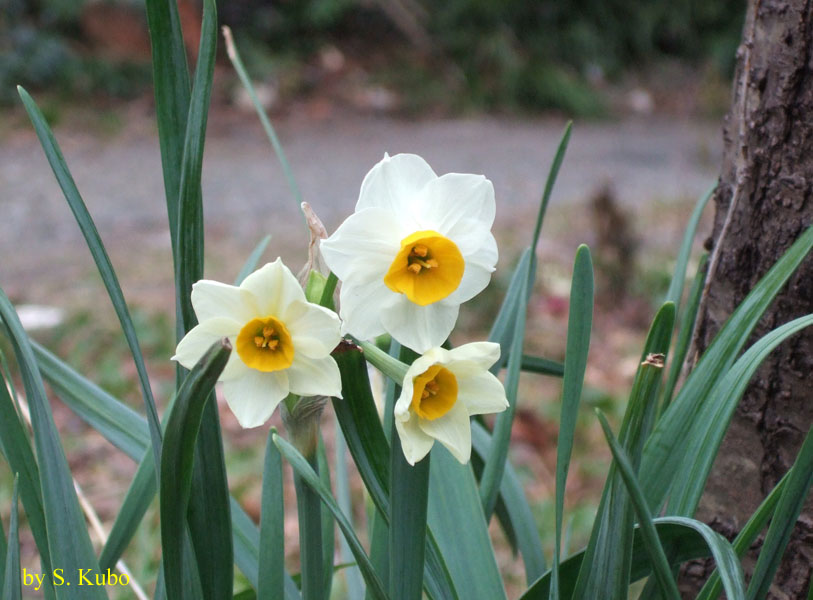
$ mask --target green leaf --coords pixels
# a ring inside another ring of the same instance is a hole
[[[690,257],[692,247],[700,219],[705,208],[717,187],[716,182],[697,202],[686,226],[680,248],[677,257],[672,279],[664,301],[674,303],[677,310],[680,307],[688,262]]]
[[[681,517],[665,517],[653,519],[658,537],[673,567],[689,560],[714,556],[718,564],[725,564],[727,572],[736,572],[738,563],[729,543],[706,525],[695,520]],[[633,539],[630,581],[634,582],[651,575],[651,564],[643,542],[640,529],[636,527]],[[584,549],[563,561],[560,568],[561,597],[572,598],[578,574],[585,559]],[[550,586],[551,570],[541,577],[521,596],[519,600],[548,600]],[[607,594],[600,594],[597,598],[606,598]]]
[[[558,146],[546,180],[544,191],[541,201],[530,249],[535,252],[539,239],[544,218],[549,200],[569,143],[572,127],[572,121],[568,121]]]
[[[352,551],[367,585],[377,599],[387,600],[387,596],[363,547],[355,534],[352,524],[339,508],[330,491],[322,483],[317,474],[311,467],[306,459],[290,444],[275,433],[272,437],[274,443],[293,468],[295,472],[308,487],[314,491],[330,510]]]
[[[272,439],[276,431],[272,426],[269,432],[266,445],[262,484],[259,561],[263,568],[259,575],[257,590],[258,596],[262,598],[284,598],[284,513],[282,467],[282,462],[280,454]]]
[[[632,501],[641,529],[641,534],[645,548],[652,564],[654,575],[660,589],[662,598],[671,598],[675,600],[680,600],[681,597],[671,571],[669,563],[656,531],[642,492],[635,477],[634,468],[623,449],[616,440],[605,418],[599,409],[595,409],[606,439],[610,447],[614,461],[622,477]]]
[[[761,599],[767,596],[770,586],[806,500],[813,481],[813,427],[808,432],[798,453],[791,472],[783,487],[749,584],[747,599],[752,600]]]
[[[253,86],[242,62],[241,58],[233,41],[231,31],[228,27],[223,27],[223,34],[225,39],[228,56],[249,96],[256,111],[266,134],[273,147],[282,168],[288,184],[297,205],[301,206],[303,199],[281,144],[271,123],[257,96]]]
[[[22,600],[22,595],[20,560],[20,549],[18,529],[18,479],[15,475],[12,498],[8,540],[3,575],[2,596],[2,600]]]
[[[706,266],[708,258],[708,253],[704,253],[701,257],[688,299],[687,305],[682,316],[682,320],[674,352],[671,358],[669,375],[663,393],[663,402],[661,412],[667,408],[671,401],[689,349],[696,322],[706,276]]]
[[[160,456],[161,442],[161,433],[160,424],[148,376],[134,326],[116,275],[98,232],[66,164],[64,157],[44,116],[28,93],[19,86],[18,90],[48,161],[85,239],[116,313],[135,364],[148,421],[155,460]]]
[[[617,470],[617,466],[613,462],[609,471],[585,555],[585,562],[576,584],[575,598],[590,598],[600,594],[610,598],[626,598],[628,594],[630,565],[632,559],[631,540],[633,528],[633,513],[624,484]],[[675,316],[674,304],[668,302],[663,305],[654,318],[641,355],[642,361],[638,368],[620,430],[619,439],[632,460],[634,470],[639,467],[643,445],[651,429],[657,405],[658,388],[661,377],[665,355],[668,350]]]
[[[553,574],[551,586],[551,598],[556,600],[560,598],[558,566],[560,560],[561,534],[563,516],[565,487],[569,468],[576,422],[589,350],[593,308],[593,269],[589,249],[582,244],[577,251],[574,264],[569,311],[567,341],[561,407],[560,427],[557,448],[556,485],[556,507],[555,540],[553,562]]]
[[[271,235],[269,234],[262,239],[253,250],[244,264],[235,281],[235,285],[238,286],[242,283],[244,279],[256,269],[258,262],[269,243],[271,239]]]
[[[671,515],[692,516],[697,508],[713,463],[740,399],[751,379],[762,362],[779,344],[792,335],[813,324],[813,314],[793,320],[768,333],[750,347],[721,380],[700,408],[694,426],[687,436],[688,440],[686,454],[674,476],[673,492],[666,513]]]
[[[358,347],[350,343],[343,343],[334,351],[333,356],[339,366],[342,379],[342,399],[332,398],[332,404],[356,466],[368,492],[380,515],[389,525],[390,517],[389,494],[389,462],[390,448],[380,422],[371,391],[364,356]],[[424,575],[424,589],[430,597],[436,600],[457,599],[458,595],[443,556],[431,530],[427,533],[426,568]]]
[[[435,444],[430,454],[431,458],[430,491],[428,509],[428,521],[432,529],[436,533],[441,552],[453,577],[456,589],[462,598],[487,598],[491,600],[505,599],[506,595],[490,538],[475,479],[470,465],[461,465],[441,444]]]
[[[508,406],[506,410],[498,414],[495,422],[489,454],[485,461],[480,481],[480,497],[486,521],[488,524],[495,508],[498,494],[507,459],[511,432],[518,399],[517,397],[522,358],[522,349],[525,337],[525,329],[530,273],[530,260],[529,270],[522,281],[514,304],[515,312],[512,319],[513,327],[508,365],[505,381],[505,390]]]
[[[524,354],[522,355],[521,370],[539,374],[561,377],[564,375],[564,366],[562,363],[541,357]]]
[[[196,442],[203,414],[204,405],[212,396],[211,392],[230,355],[231,346],[224,340],[214,344],[204,355],[189,374],[181,388],[168,418],[161,459],[160,509],[163,564],[168,598],[179,599],[193,597],[184,582],[188,574],[183,558],[184,552],[189,551],[185,544],[186,515],[191,491]],[[231,559],[225,564],[231,572]]]
[[[508,289],[489,333],[488,341],[499,343],[501,347],[501,358],[489,370],[496,375],[507,362],[509,356],[512,337],[515,327],[513,327],[517,304],[524,286],[526,298],[529,289],[528,282],[531,275],[532,249],[529,247],[524,250],[518,263],[513,272]]]
[[[350,487],[351,487],[350,478],[347,466],[346,444],[339,424],[334,415],[335,451],[335,465],[336,495],[338,504],[341,510],[353,521],[353,510]],[[364,586],[363,579],[357,566],[349,566],[344,572],[348,598],[355,598],[360,599],[364,597]],[[352,553],[346,541],[342,536],[339,541],[339,560],[343,563],[353,563]],[[371,541],[370,555],[372,560],[375,550]],[[373,561],[376,572],[381,577],[377,564]],[[387,581],[382,580],[382,586],[388,586]],[[374,539],[374,535],[370,537]]]
[[[325,598],[330,598],[334,574],[335,538],[335,526],[332,520],[329,509],[323,504],[321,510],[321,526],[323,577],[323,594]],[[318,473],[323,484],[328,490],[332,489],[330,474],[330,467],[327,458],[325,445],[320,433],[317,453]]]
[[[639,475],[651,510],[656,513],[666,497],[673,482],[673,474],[685,452],[688,441],[686,434],[696,420],[700,407],[713,388],[732,365],[766,308],[813,246],[813,225],[803,233],[760,281],[728,319],[702,356],[677,395],[659,420],[646,445]]]
[[[73,480],[56,428],[40,374],[28,339],[13,307],[4,292],[0,289],[0,315],[9,334],[21,373],[29,405],[34,436],[51,565],[63,569],[68,576],[79,573],[79,569],[98,569],[98,563],[91,544],[83,515],[76,496]],[[96,589],[83,591],[77,586],[63,588],[63,597],[69,600],[82,598],[91,600],[105,597],[104,592]],[[46,571],[50,579],[51,571]]]
[[[738,557],[742,558],[756,540],[759,534],[772,516],[785,484],[789,476],[793,471],[792,466],[752,515],[746,524],[740,531],[732,543],[733,548]],[[710,600],[719,596],[722,586],[719,573],[715,570],[697,596],[696,600]]]
[[[516,535],[517,545],[524,562],[527,584],[529,585],[547,570],[537,525],[521,484],[515,471],[509,461],[506,465],[506,469],[500,487],[500,494],[504,502],[512,528]],[[486,456],[491,440],[489,432],[478,421],[472,421],[472,442],[475,455]]]

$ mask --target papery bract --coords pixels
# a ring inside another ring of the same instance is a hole
[[[480,414],[500,412],[507,408],[508,404],[502,383],[487,369],[499,359],[500,349],[498,344],[487,342],[475,342],[450,350],[432,348],[413,362],[404,378],[402,392],[395,406],[395,422],[404,454],[408,462],[413,465],[425,457],[436,440],[443,444],[462,464],[469,461],[471,450],[470,416]]]
[[[460,305],[482,291],[488,283],[498,257],[496,242],[490,230],[495,216],[494,190],[491,182],[481,175],[451,173],[439,177],[421,157],[408,153],[382,159],[364,178],[355,212],[320,246],[326,263],[342,282],[340,297],[343,330],[365,340],[386,332],[407,347],[421,353],[443,343],[455,325]]]
[[[223,382],[223,392],[232,411],[243,427],[255,427],[267,421],[278,404],[290,393],[305,396],[341,396],[341,381],[337,364],[330,354],[340,340],[340,323],[337,315],[326,308],[307,302],[304,292],[290,270],[278,259],[249,275],[239,287],[203,279],[194,284],[191,299],[199,324],[188,332],[179,344],[173,359],[190,369],[213,342],[224,337],[229,338],[234,350],[219,380]]]

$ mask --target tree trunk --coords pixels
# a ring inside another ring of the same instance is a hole
[[[716,212],[711,244],[709,280],[699,319],[694,348],[701,353],[737,305],[813,219],[813,23],[810,0],[749,0],[742,45],[739,49],[732,104],[724,126],[724,153],[719,184],[715,196]],[[805,435],[813,423],[813,331],[809,328],[782,344],[764,363],[741,400],[712,471],[697,516],[731,539],[735,535],[792,463]],[[813,501],[808,498],[768,598],[806,598],[813,561]],[[813,312],[813,258],[807,258],[758,325],[752,341],[791,319]],[[710,572],[710,565],[694,563],[684,569],[681,589],[689,595]],[[743,563],[747,574],[752,567],[762,538]]]

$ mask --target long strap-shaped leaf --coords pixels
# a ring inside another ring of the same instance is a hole
[[[576,421],[589,349],[593,308],[593,270],[589,249],[585,246],[580,246],[576,255],[572,280],[568,324],[567,345],[563,383],[560,424],[557,448],[555,519],[555,541],[553,557],[553,575],[551,583],[551,600],[558,600],[560,596],[558,568],[560,557],[561,536],[565,489],[575,431]]]
[[[284,518],[282,463],[280,453],[273,441],[273,435],[277,432],[272,427],[267,438],[264,463],[262,485],[259,561],[263,566],[259,575],[257,594],[259,598],[284,598]]]
[[[813,483],[813,427],[807,434],[782,491],[758,559],[748,587],[748,600],[754,600],[765,598],[785,550]]]
[[[7,547],[7,552],[4,563],[2,594],[2,600],[22,600],[22,593],[20,563],[20,549],[18,527],[18,480],[15,475],[12,497],[11,512],[9,526],[9,533]]]
[[[60,148],[44,116],[28,93],[23,88],[17,88],[21,97],[49,163],[79,226],[85,238],[87,245],[96,264],[118,318],[135,364],[147,417],[155,460],[160,456],[161,440],[161,430],[157,412],[148,376],[134,326],[127,307],[119,282],[95,225],[72,177]]]
[[[718,381],[734,362],[761,316],[773,299],[813,246],[813,225],[803,233],[759,282],[726,322],[705,352],[676,397],[658,422],[646,445],[639,475],[650,507],[654,513],[660,508],[673,482],[672,477],[679,462],[684,455],[688,441],[686,433],[695,421],[701,405]]]
[[[67,376],[72,384],[60,391],[60,396],[67,406],[92,426],[113,445],[121,448],[132,459],[140,462],[141,467],[136,475],[143,472],[144,481],[133,481],[124,504],[127,510],[123,508],[120,517],[135,520],[130,530],[134,532],[138,521],[130,512],[144,514],[156,492],[155,476],[152,470],[150,440],[145,419],[96,386],[52,354],[50,360],[44,360],[42,354],[48,352],[33,342],[40,368],[53,387],[57,381],[64,381]],[[235,551],[235,563],[256,589],[258,578],[259,534],[256,526],[237,502],[231,497],[230,506],[233,540]],[[298,589],[290,576],[285,574],[285,600],[297,600],[299,595]],[[112,552],[106,555],[112,565],[120,556]],[[115,542],[117,546],[125,547],[131,537]],[[113,543],[113,534],[116,530],[115,524],[109,542]],[[150,467],[143,467],[144,463],[148,463]],[[107,415],[117,415],[113,419]]]
[[[779,344],[792,335],[813,324],[813,314],[794,320],[768,333],[750,347],[728,372],[711,393],[709,399],[701,406],[694,428],[686,435],[689,439],[686,456],[674,476],[673,492],[666,513],[671,515],[692,516],[697,508],[707,479],[721,443],[738,403],[748,384],[761,363]]]
[[[195,446],[202,418],[204,404],[212,397],[211,392],[230,355],[231,348],[227,341],[215,343],[204,355],[189,374],[179,392],[168,419],[161,459],[160,511],[161,515],[161,534],[165,579],[168,597],[173,599],[192,598],[183,583],[187,576],[183,561],[186,515],[192,483]]]
[[[324,486],[305,458],[289,443],[277,435],[272,435],[274,443],[292,466],[297,475],[312,489],[318,494],[322,501],[329,508],[351,549],[367,585],[368,588],[378,600],[387,600],[387,596],[377,575],[354,531],[352,524],[339,508],[329,489]]]
[[[82,568],[86,574],[89,569],[98,569],[98,565],[78,501],[67,461],[61,444],[34,355],[27,336],[11,303],[4,292],[0,289],[0,315],[9,334],[21,373],[30,409],[38,464],[43,505],[51,564],[56,568],[63,568],[66,575],[75,581]],[[85,598],[90,600],[105,597],[104,591],[96,587],[84,591],[78,585],[65,586],[62,591],[64,599]]]
[[[628,594],[631,554],[630,545],[633,523],[633,514],[628,495],[616,467],[613,463],[607,477],[588,545],[585,551],[585,560],[577,582],[574,594],[575,598],[590,598],[598,596],[609,598],[626,598]],[[658,391],[665,355],[668,350],[674,324],[675,306],[668,302],[663,305],[654,318],[647,338],[620,429],[619,438],[624,447],[632,458],[634,468],[638,468],[644,441],[650,432],[656,409]]]

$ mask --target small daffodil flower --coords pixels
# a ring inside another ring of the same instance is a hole
[[[418,352],[424,352],[443,343],[455,326],[460,304],[472,298],[487,286],[499,255],[491,229],[495,214],[494,190],[491,182],[481,175],[451,173],[439,177],[420,156],[401,154],[392,157],[386,156],[364,178],[355,211],[320,247],[326,263],[341,281],[340,308],[344,331],[364,340],[387,332],[402,344]]]
[[[471,447],[470,417],[479,414],[502,412],[508,405],[503,385],[488,369],[500,358],[500,348],[498,344],[487,342],[478,342],[464,345],[451,350],[432,348],[412,363],[405,376],[401,394],[394,408],[395,423],[406,460],[412,465],[424,458],[436,440],[445,446],[458,461],[465,464],[470,459]]]
[[[191,299],[199,324],[189,331],[179,344],[174,359],[188,369],[193,366],[217,339],[228,338],[234,349],[220,377],[225,398],[241,426],[247,428],[262,425],[271,415],[279,403],[290,393],[305,396],[341,396],[341,384],[338,366],[330,354],[340,340],[340,323],[336,313],[306,301],[305,294],[293,274],[279,259],[250,274],[239,287],[203,279],[194,284]]]

